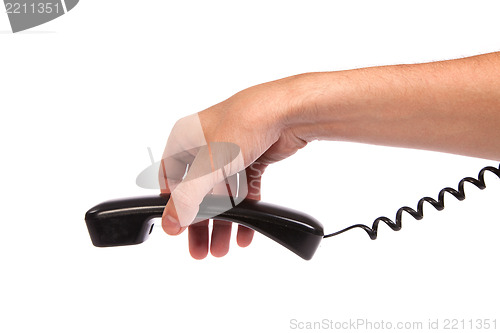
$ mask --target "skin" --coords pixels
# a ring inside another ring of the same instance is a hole
[[[224,101],[198,113],[206,142],[231,142],[240,146],[244,162],[238,169],[246,170],[248,181],[252,180],[253,189],[260,189],[260,178],[266,167],[291,155],[314,140],[334,140],[430,150],[496,160],[500,159],[500,63],[500,51],[468,58],[421,64],[385,66],[335,72],[307,73],[255,86],[244,90]],[[210,242],[208,220],[188,226],[189,249],[193,258],[204,259],[210,251],[214,257],[221,257],[228,253],[231,231],[231,222],[214,221]],[[168,235],[178,235],[187,228],[181,227],[176,209],[180,207],[171,201],[167,204],[162,220],[162,227]],[[249,246],[254,231],[238,225],[237,242],[242,247]],[[179,190],[178,200],[188,197],[201,200],[205,194],[194,185],[185,190]],[[223,179],[215,177],[211,183],[200,184],[199,188],[212,188]],[[198,209],[196,204],[190,203],[181,208],[195,214]],[[260,191],[250,191],[249,198],[260,199]],[[188,140],[189,132],[185,134],[176,140]]]

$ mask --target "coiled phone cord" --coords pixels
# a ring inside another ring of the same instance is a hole
[[[401,220],[403,212],[407,212],[417,220],[421,220],[423,217],[423,206],[424,202],[430,203],[436,210],[440,211],[444,209],[444,197],[445,193],[450,193],[457,199],[462,202],[465,198],[464,184],[467,182],[472,184],[482,190],[486,188],[484,177],[485,172],[488,171],[495,174],[500,179],[500,165],[499,168],[488,166],[480,170],[477,179],[470,177],[463,178],[458,185],[458,191],[450,187],[447,187],[440,190],[437,201],[430,197],[423,197],[418,202],[416,211],[410,207],[406,206],[399,208],[396,214],[395,222],[384,216],[375,219],[371,228],[363,224],[359,224],[353,225],[341,230],[324,236],[323,238],[326,238],[338,235],[354,228],[360,228],[366,231],[366,232],[373,241],[377,238],[378,227],[380,222],[383,222],[395,231],[399,231],[402,226]]]

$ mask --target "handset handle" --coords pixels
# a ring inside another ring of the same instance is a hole
[[[221,213],[220,208],[228,198],[221,196],[207,195],[201,205],[197,218],[212,218],[239,223],[261,233],[282,245],[306,260],[311,259],[324,235],[322,225],[316,220],[310,216],[294,210],[250,199],[244,199],[237,205]],[[170,195],[160,195],[113,200],[104,202],[90,209],[85,216],[87,227],[92,241],[95,246],[104,247],[138,244],[144,242],[152,231],[153,227],[153,218],[161,217]]]

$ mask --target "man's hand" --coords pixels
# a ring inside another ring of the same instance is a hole
[[[201,200],[209,193],[225,193],[228,187],[235,192],[236,173],[245,172],[248,191],[247,198],[260,200],[260,188],[261,176],[268,165],[292,155],[299,149],[305,146],[306,142],[298,138],[286,127],[284,119],[289,109],[293,107],[294,98],[281,82],[277,81],[249,88],[237,94],[225,101],[196,114],[180,119],[174,126],[168,139],[162,159],[160,171],[160,181],[162,193],[171,193],[171,197],[164,211],[162,219],[162,227],[167,234],[178,235],[188,227],[189,250],[193,258],[200,259],[205,258],[209,249],[213,256],[221,257],[228,253],[230,240],[232,223],[224,221],[213,220],[211,240],[209,243],[209,220],[195,221]],[[239,246],[246,247],[252,242],[253,230],[238,225],[237,242]]]

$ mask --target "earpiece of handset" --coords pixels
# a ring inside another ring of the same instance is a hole
[[[199,218],[207,217],[234,222],[250,228],[274,240],[306,260],[311,259],[324,235],[322,225],[316,220],[310,216],[297,211],[255,200],[245,199],[235,206],[221,213],[219,208],[227,201],[227,197],[208,195],[200,206]],[[140,244],[147,239],[153,228],[153,218],[161,217],[169,196],[165,195],[121,199],[104,202],[90,209],[86,214],[85,218],[88,230],[94,246],[103,247]]]

